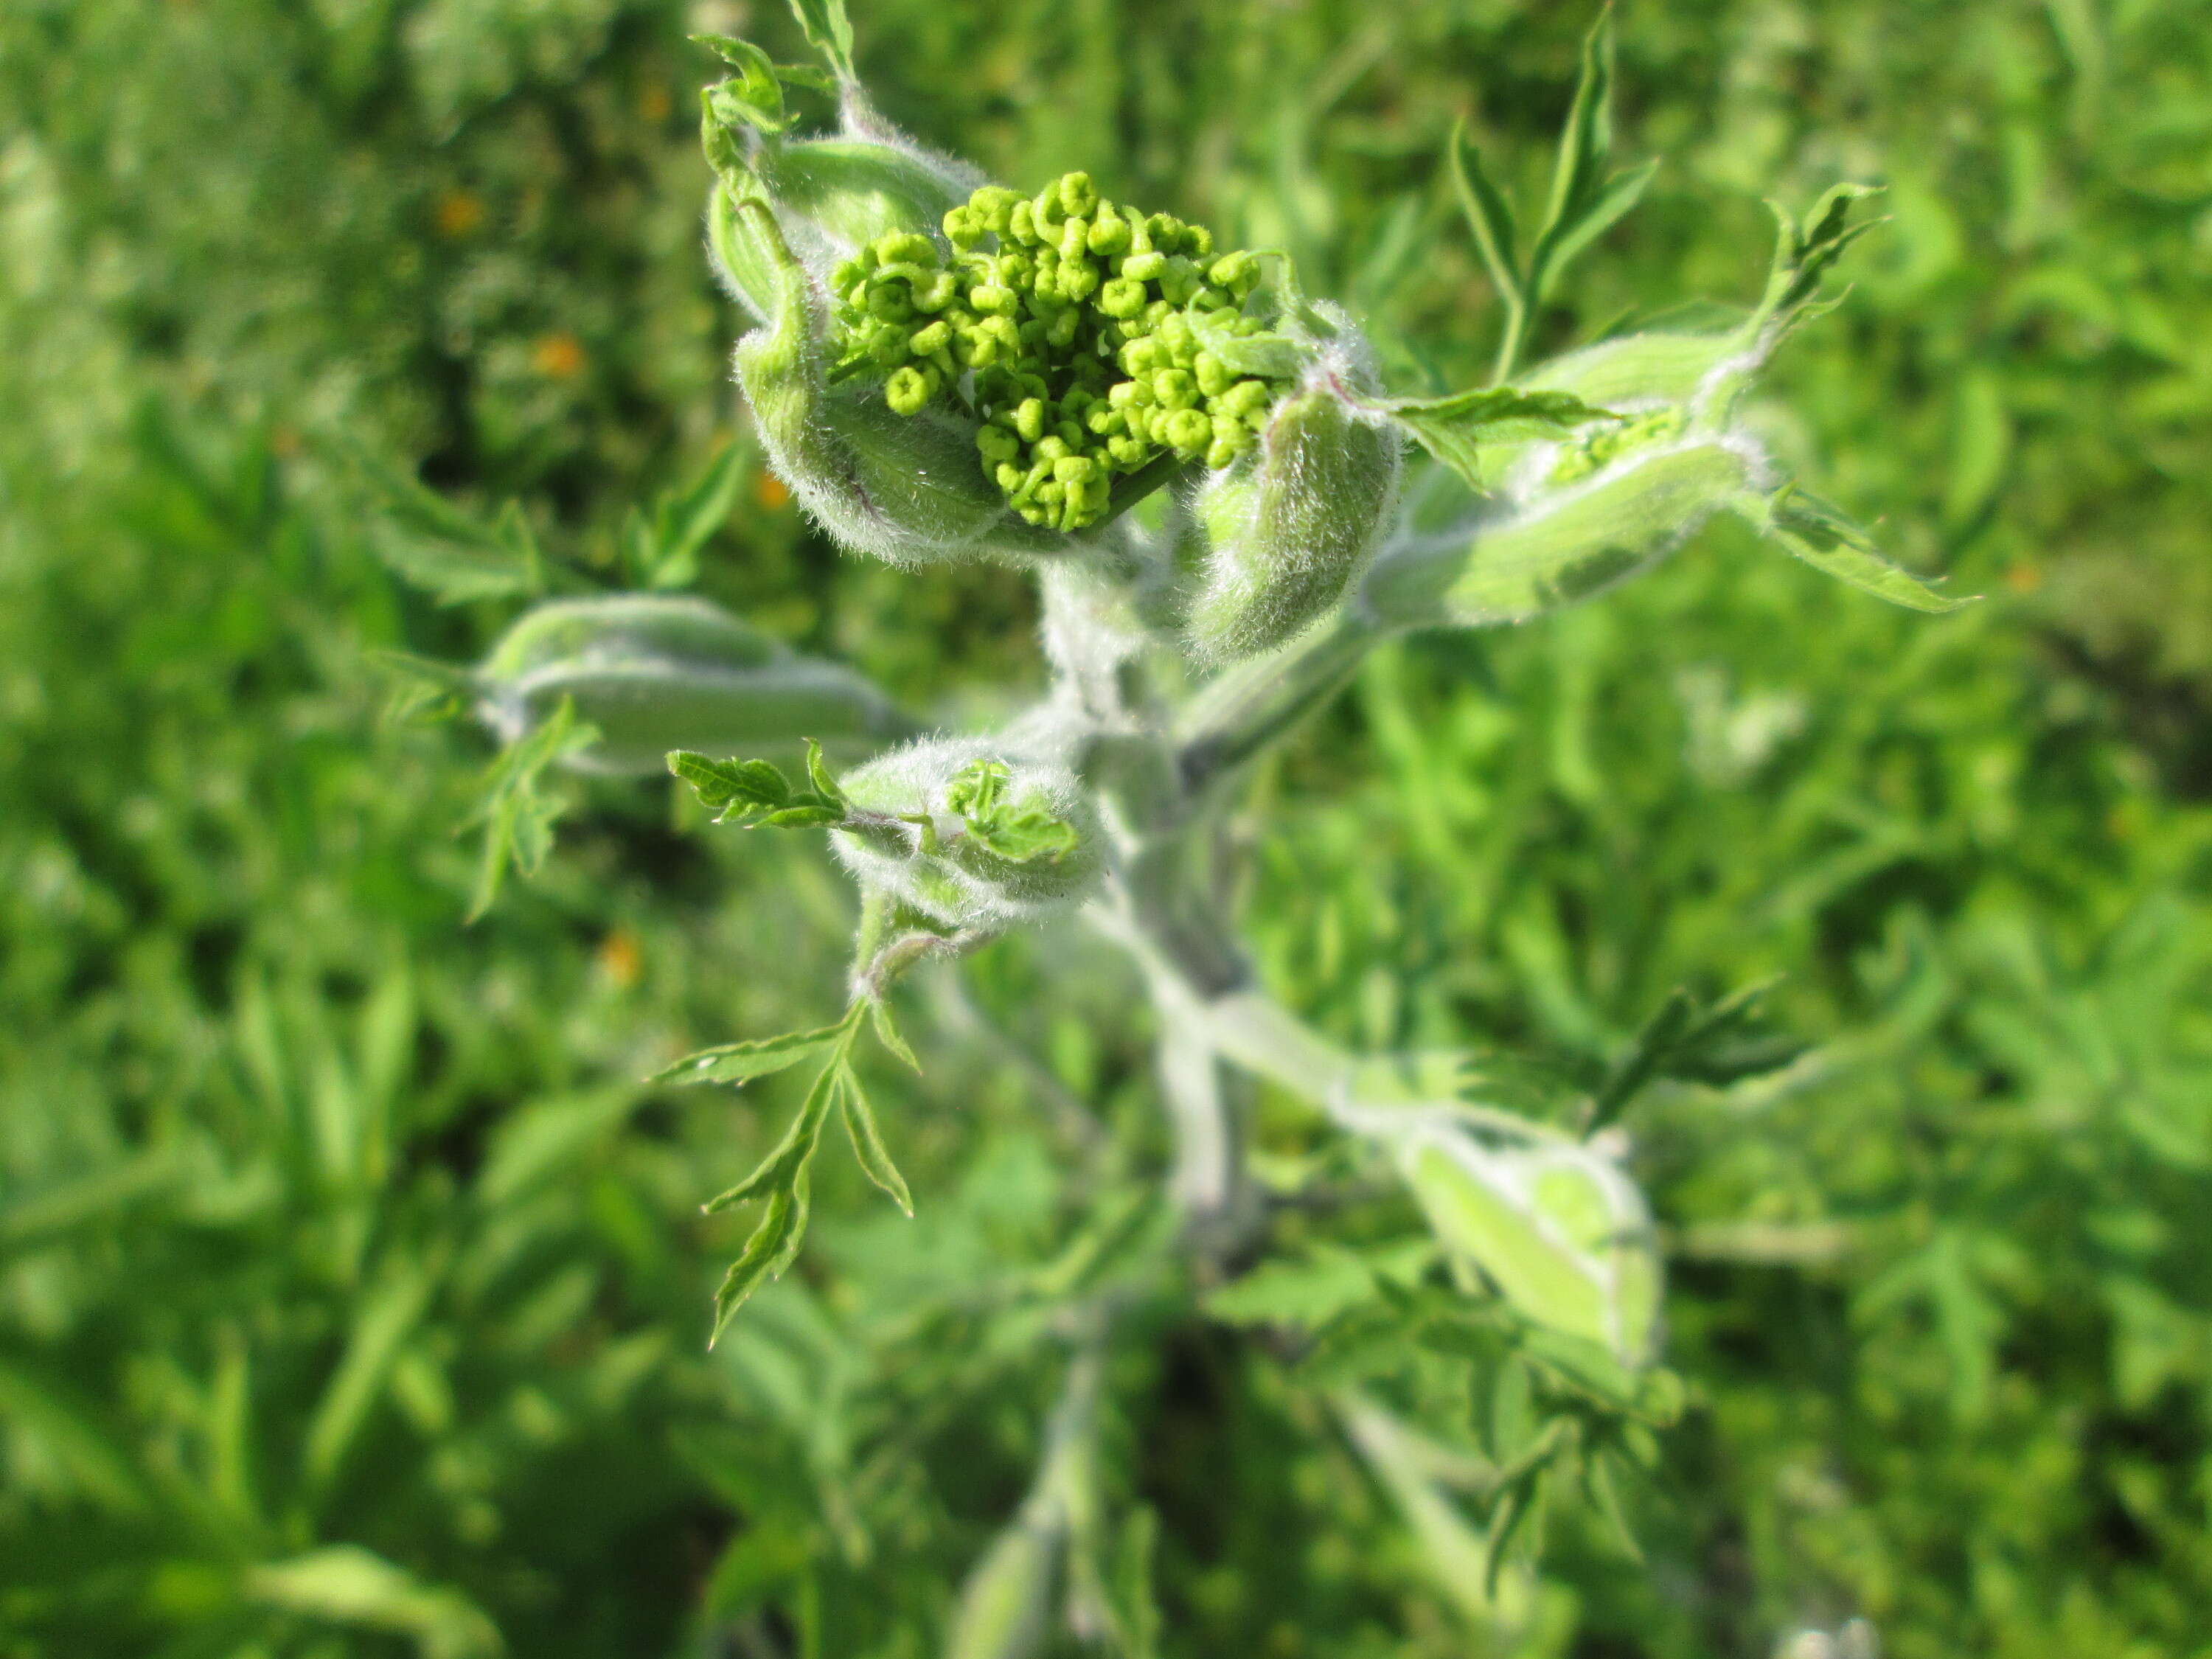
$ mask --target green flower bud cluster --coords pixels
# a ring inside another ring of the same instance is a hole
[[[1094,807],[1073,774],[1048,761],[1004,752],[987,738],[937,738],[890,750],[843,777],[842,787],[851,813],[831,838],[836,854],[866,888],[889,895],[945,927],[996,930],[1041,916],[1088,896],[1103,874],[1103,836]]]
[[[1682,408],[1668,406],[1626,420],[1588,427],[1565,442],[1546,481],[1550,486],[1565,485],[1589,477],[1626,454],[1677,438],[1687,429],[1690,415]]]
[[[883,373],[889,407],[911,416],[942,397],[964,397],[982,422],[975,441],[984,471],[1025,521],[1065,532],[1082,529],[1106,516],[1114,477],[1139,471],[1164,455],[1222,468],[1251,449],[1289,375],[1279,341],[1241,310],[1260,282],[1259,259],[1249,252],[1216,255],[1210,231],[1162,214],[1146,215],[1102,198],[1086,173],[1057,179],[1032,199],[997,185],[982,187],[943,217],[951,257],[927,235],[893,233],[878,238],[834,271],[836,375]]]

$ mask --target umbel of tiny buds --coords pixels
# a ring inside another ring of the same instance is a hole
[[[925,235],[886,236],[833,273],[842,347],[836,374],[883,374],[888,404],[906,416],[948,402],[976,416],[979,461],[1024,521],[1071,532],[1097,524],[1112,511],[1115,478],[1144,476],[1164,459],[1224,468],[1250,450],[1301,355],[1243,312],[1261,283],[1260,261],[1250,253],[1218,253],[1206,228],[1104,200],[1085,173],[1055,179],[1032,198],[988,185],[944,216],[950,259]]]

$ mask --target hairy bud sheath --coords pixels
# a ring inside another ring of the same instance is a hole
[[[1650,1217],[1639,1190],[1612,1162],[1584,1147],[1568,1146],[1505,1149],[1483,1148],[1457,1129],[1431,1129],[1407,1137],[1399,1147],[1400,1167],[1434,1231],[1448,1249],[1477,1265],[1510,1304],[1536,1323],[1599,1343],[1627,1365],[1640,1365],[1650,1356],[1656,1335],[1662,1280]]]
[[[811,277],[823,283],[836,264],[887,234],[933,233],[947,210],[967,197],[970,186],[966,171],[923,151],[872,140],[837,137],[783,143],[762,152],[750,167],[725,157],[722,167],[725,185],[710,204],[709,244],[730,290],[758,319],[769,320],[777,297],[775,272],[763,248],[732,222],[737,200],[758,199],[769,204],[784,239]]]
[[[1352,407],[1324,371],[1275,406],[1255,453],[1207,481],[1198,498],[1195,513],[1210,544],[1202,587],[1192,605],[1188,628],[1193,642],[1204,655],[1224,662],[1249,656],[1289,639],[1334,605],[1371,556],[1390,519],[1397,492],[1402,445],[1395,428]]]
[[[892,413],[878,393],[849,381],[833,386],[826,381],[813,295],[807,277],[765,204],[751,198],[731,206],[730,233],[744,246],[740,262],[758,264],[772,274],[766,325],[744,336],[733,354],[737,376],[774,469],[824,530],[842,544],[893,562],[909,563],[1053,549],[1056,540],[1014,520],[999,490],[975,468],[972,428],[944,413],[908,420]]]
[[[578,770],[638,775],[660,773],[672,748],[722,752],[793,751],[809,736],[831,747],[878,742],[909,728],[874,686],[841,665],[799,655],[709,602],[690,597],[617,595],[541,605],[512,625],[477,672],[482,715],[507,742],[519,739],[570,699],[579,719],[598,728],[599,740],[567,762]]]
[[[846,776],[841,785],[853,809],[873,822],[842,828],[831,837],[837,854],[864,886],[887,893],[936,921],[954,927],[1000,927],[1039,917],[1089,896],[1103,873],[1103,835],[1093,809],[1074,777],[1060,767],[1002,752],[1002,744],[980,738],[927,739],[885,754]],[[1039,826],[1058,826],[1060,833],[1020,849],[992,839],[984,813],[1023,815]],[[990,799],[978,799],[977,781],[988,780]]]
[[[1399,547],[1371,569],[1362,587],[1363,599],[1380,621],[1400,626],[1478,625],[1520,621],[1594,595],[1662,557],[1764,474],[1764,458],[1749,440],[1730,434],[1672,435],[1662,422],[1642,445],[1536,446],[1524,459],[1539,464],[1542,476],[1462,532]]]

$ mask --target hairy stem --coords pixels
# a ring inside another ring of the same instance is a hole
[[[1227,669],[1200,691],[1176,719],[1173,733],[1184,787],[1195,796],[1224,780],[1289,733],[1344,687],[1368,652],[1389,636],[1389,630],[1359,607],[1350,606],[1276,653]]]
[[[1192,1244],[1201,1255],[1218,1257],[1229,1252],[1242,1237],[1253,1215],[1252,1194],[1245,1173],[1243,1115],[1230,1091],[1212,1043],[1191,1003],[1171,994],[1157,1000],[1160,1028],[1158,1056],[1163,1094],[1176,1133],[1175,1164],[1170,1180],[1170,1194],[1185,1219]]]

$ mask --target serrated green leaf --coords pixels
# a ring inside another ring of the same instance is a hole
[[[717,53],[736,73],[708,90],[708,108],[725,125],[749,125],[765,134],[781,134],[791,124],[785,106],[781,84],[769,54],[746,40],[720,34],[696,34],[691,40]]]
[[[1483,448],[1487,444],[1520,443],[1532,437],[1560,433],[1588,422],[1610,417],[1610,411],[1592,407],[1568,392],[1525,391],[1508,386],[1468,390],[1441,398],[1389,399],[1375,404],[1402,426],[1425,450],[1480,492],[1486,491]]]
[[[790,1216],[781,1242],[768,1262],[768,1278],[779,1279],[794,1262],[803,1244],[811,1213],[811,1155],[799,1163],[789,1186]]]
[[[1637,167],[1614,174],[1593,193],[1571,224],[1560,231],[1550,244],[1533,301],[1540,305],[1565,268],[1595,240],[1636,206],[1660,164],[1656,157]]]
[[[1585,229],[1592,216],[1609,202],[1615,181],[1607,179],[1604,171],[1611,151],[1611,96],[1613,61],[1611,8],[1607,6],[1584,40],[1577,85],[1560,141],[1545,220],[1532,246],[1526,270],[1526,289],[1531,305],[1540,302],[1570,258],[1597,233]],[[1633,192],[1614,210],[1614,218],[1633,203]]]
[[[1480,151],[1468,137],[1464,117],[1455,127],[1448,152],[1455,191],[1477,241],[1478,249],[1501,298],[1516,304],[1522,299],[1522,278],[1518,261],[1517,228],[1510,204],[1489,178],[1482,164]]]
[[[855,1073],[848,1066],[840,1066],[839,1091],[845,1121],[857,1160],[872,1182],[887,1194],[909,1218],[914,1211],[908,1188],[889,1153],[872,1107]]]
[[[467,671],[448,664],[393,650],[374,650],[368,653],[370,662],[392,675],[395,684],[386,717],[395,722],[444,720],[464,714],[476,698],[475,678]]]
[[[1204,1308],[1210,1316],[1238,1325],[1279,1325],[1315,1332],[1352,1308],[1374,1300],[1389,1285],[1410,1285],[1435,1257],[1434,1247],[1424,1239],[1380,1249],[1362,1251],[1318,1245],[1299,1258],[1267,1261],[1206,1296]]]
[[[539,592],[543,585],[538,571],[507,547],[484,550],[409,535],[387,528],[371,538],[378,555],[399,577],[432,594],[441,606]]]
[[[1899,605],[1932,614],[1948,613],[1973,602],[1976,596],[1945,597],[1881,556],[1867,532],[1832,505],[1790,487],[1770,497],[1741,499],[1735,508],[1758,529],[1797,558],[1856,588]]]
[[[842,1022],[837,1025],[713,1047],[685,1056],[645,1079],[651,1083],[738,1083],[779,1072],[835,1043],[847,1030]]]
[[[805,805],[788,807],[767,813],[761,817],[758,823],[764,827],[791,828],[827,827],[842,823],[847,815],[842,809],[828,805]]]
[[[846,804],[845,797],[826,765],[821,744],[811,737],[805,739],[805,764],[808,775],[815,793],[823,804],[842,809]]]
[[[823,1067],[777,1146],[744,1180],[712,1198],[702,1207],[703,1213],[716,1213],[762,1194],[786,1189],[814,1154],[825,1117],[834,1102],[842,1056],[835,1054]],[[841,1037],[850,1028],[840,1028]]]
[[[1608,3],[1583,41],[1578,77],[1567,121],[1563,127],[1542,237],[1557,232],[1576,216],[1577,210],[1597,186],[1611,149],[1611,94],[1613,69],[1613,48],[1611,6]]]
[[[666,757],[670,773],[692,787],[702,805],[717,814],[717,823],[755,811],[779,809],[789,804],[793,792],[780,769],[763,760],[718,760],[693,751],[676,750]]]
[[[797,1238],[803,1237],[805,1216],[804,1200],[791,1187],[775,1190],[761,1220],[738,1257],[729,1267],[714,1297],[713,1322],[708,1340],[709,1348],[715,1344],[737,1311],[771,1273],[775,1263]]]
[[[854,38],[844,0],[791,0],[792,9],[807,42],[825,57],[840,82],[853,82],[858,81],[853,60]]]
[[[1073,823],[1055,814],[1048,798],[1035,791],[1018,800],[1008,800],[1005,792],[1012,774],[1005,762],[984,758],[970,763],[952,779],[946,791],[946,807],[961,817],[970,838],[995,855],[1012,863],[1055,862],[1076,848],[1079,839]]]
[[[1638,1032],[1626,1054],[1618,1061],[1594,1097],[1587,1127],[1591,1133],[1612,1121],[1654,1075],[1680,1043],[1697,1014],[1695,1000],[1686,988],[1676,988]]]
[[[489,526],[355,441],[341,440],[342,453],[358,478],[368,486],[386,515],[402,529],[428,539],[487,550],[500,550],[505,547]]]
[[[433,594],[442,605],[538,592],[544,587],[544,572],[536,543],[518,503],[509,501],[492,524],[486,524],[358,445],[347,442],[343,451],[356,476],[368,486],[384,518],[373,527],[371,540],[380,558],[403,579]]]
[[[1749,327],[1755,337],[1778,324],[1785,329],[1806,313],[1826,274],[1847,247],[1881,222],[1848,222],[1853,204],[1881,192],[1877,187],[1844,183],[1831,186],[1801,220],[1795,219],[1778,203],[1767,203],[1778,221],[1777,243],[1766,289]]]
[[[564,696],[548,720],[507,750],[490,770],[483,802],[462,828],[482,822],[486,827],[477,887],[466,920],[472,922],[486,913],[495,900],[509,864],[526,875],[536,872],[551,847],[553,826],[563,809],[563,803],[545,799],[538,793],[538,780],[546,768],[569,753],[585,749],[598,739],[597,729],[576,720],[573,700]]]
[[[896,1027],[886,998],[872,997],[867,1000],[872,1028],[878,1040],[885,1048],[918,1075],[921,1073],[922,1068],[913,1050]]]

